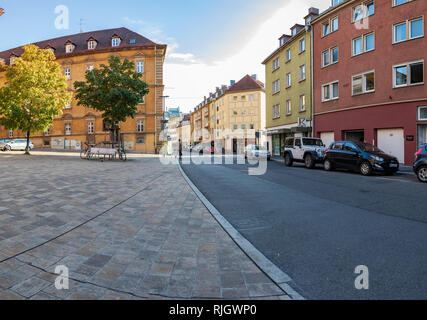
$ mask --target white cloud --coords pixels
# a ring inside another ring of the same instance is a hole
[[[278,47],[278,38],[285,33],[289,33],[289,28],[296,23],[303,23],[303,18],[307,13],[310,6],[318,7],[321,11],[326,9],[330,3],[330,0],[305,0],[303,6],[301,0],[292,0],[278,10],[266,21],[262,24],[252,36],[250,41],[243,47],[236,51],[234,55],[221,61],[214,61],[210,63],[202,62],[189,52],[184,54],[175,52],[178,47],[172,48],[166,59],[164,68],[165,72],[166,95],[170,96],[167,102],[167,107],[179,107],[187,113],[203,100],[203,96],[207,95],[221,84],[229,84],[230,80],[239,80],[247,74],[257,74],[262,82],[265,78],[265,71],[262,61]],[[221,51],[221,43],[216,47]]]

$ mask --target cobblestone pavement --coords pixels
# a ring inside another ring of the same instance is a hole
[[[34,155],[30,157],[9,153],[0,155],[0,279],[0,299],[198,299],[289,299],[281,289],[265,276],[231,239],[209,213],[186,183],[175,165],[163,166],[156,158],[136,158],[126,163],[87,161],[67,155]],[[57,265],[63,265],[69,268],[70,274],[69,290],[56,290],[54,283],[57,276],[54,272]]]

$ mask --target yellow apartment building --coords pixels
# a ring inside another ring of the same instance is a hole
[[[112,55],[135,62],[136,71],[143,74],[142,80],[147,83],[150,92],[140,104],[135,119],[130,118],[125,122],[120,124],[125,148],[129,151],[148,153],[158,153],[162,145],[159,136],[162,129],[162,120],[164,116],[163,93],[164,89],[163,74],[163,67],[167,46],[163,44],[157,44],[146,38],[126,28],[112,29],[82,33],[43,41],[35,43],[39,48],[52,50],[55,54],[58,63],[62,65],[64,74],[67,78],[69,90],[74,91],[74,81],[85,81],[85,72],[98,67],[102,64],[108,64],[108,58]],[[47,131],[32,135],[31,139],[36,148],[69,149],[80,149],[86,143],[99,143],[110,139],[108,131],[105,126],[100,113],[92,109],[77,105],[77,101],[73,98],[72,103],[65,108],[62,115],[54,119],[54,123]],[[0,52],[0,58],[4,63],[8,64],[23,53],[23,49],[21,47]],[[24,138],[24,133],[17,131],[9,131],[4,128],[0,127],[0,138]],[[5,84],[5,73],[0,70],[0,86]]]

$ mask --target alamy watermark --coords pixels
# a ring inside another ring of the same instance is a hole
[[[354,283],[356,289],[359,290],[369,290],[369,270],[367,266],[363,265],[358,265],[355,269],[354,273],[358,275],[355,280]]]
[[[58,5],[55,9],[54,11],[57,16],[54,23],[55,24],[55,28],[59,30],[68,30],[69,28],[69,10],[67,6],[63,5]]]
[[[58,265],[60,266],[56,266],[55,270],[55,274],[56,274],[60,275],[55,279],[55,288],[58,290],[68,290],[69,288],[69,270],[66,266],[62,265]]]

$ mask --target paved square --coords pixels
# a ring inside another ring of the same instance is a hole
[[[163,166],[157,158],[137,157],[126,163],[86,161],[74,156],[37,153],[30,157],[9,153],[0,155],[1,186],[0,201],[0,299],[192,299],[202,298],[211,299],[288,299],[285,293],[260,271],[230,238],[206,209],[186,183],[175,165]],[[57,290],[54,285],[56,277],[54,270],[59,264],[70,268],[70,290]]]

